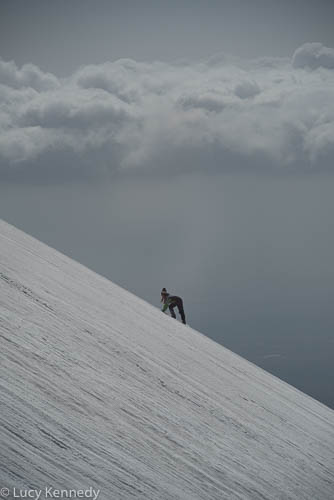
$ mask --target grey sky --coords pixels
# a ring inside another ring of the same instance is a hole
[[[247,57],[272,56],[290,56],[296,48],[306,42],[321,42],[329,47],[334,47],[334,37],[332,21],[334,17],[334,3],[330,0],[283,0],[278,2],[274,0],[181,0],[171,0],[167,2],[160,0],[123,1],[103,0],[94,1],[84,0],[59,0],[55,2],[42,0],[2,0],[0,8],[0,44],[3,58],[7,60],[13,59],[20,65],[30,61],[45,70],[64,77],[81,65],[105,62],[124,57],[148,61],[156,60],[171,61],[185,58],[194,59],[205,58],[221,52]]]
[[[189,324],[333,407],[331,371],[333,360],[333,327],[332,304],[334,293],[332,257],[334,250],[333,212],[334,100],[334,2],[272,1],[191,2],[23,1],[2,1],[0,8],[0,40],[2,50],[0,64],[0,216],[158,306],[162,285],[184,297]]]

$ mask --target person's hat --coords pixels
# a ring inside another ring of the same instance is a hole
[[[167,288],[162,288],[161,295],[168,295],[168,293],[166,289]]]

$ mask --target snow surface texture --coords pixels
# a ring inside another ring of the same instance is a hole
[[[328,500],[334,498],[334,412],[328,408],[227,350],[206,337],[162,313],[156,308],[52,249],[0,220],[0,279],[1,315],[0,322],[1,348],[0,353],[1,391],[0,440],[1,449],[0,487],[8,487],[12,499],[14,488],[101,489],[99,499],[180,499],[185,500],[208,499],[269,499]]]

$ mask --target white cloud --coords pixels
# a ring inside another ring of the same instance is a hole
[[[59,83],[56,77],[49,73],[43,73],[37,66],[30,64],[26,64],[19,70],[13,61],[7,62],[0,60],[0,80],[1,84],[7,85],[12,88],[18,89],[19,88],[29,87],[39,91],[44,91],[58,87]]]
[[[311,69],[316,69],[322,67],[330,69],[334,69],[334,49],[325,47],[320,43],[306,43],[296,50],[293,56],[292,63],[294,68],[303,68],[308,67]]]
[[[235,94],[242,99],[246,99],[250,97],[254,97],[256,95],[260,93],[260,89],[256,82],[248,81],[249,80],[244,80],[236,85],[235,90]]]
[[[20,69],[12,62],[0,62],[0,173],[29,171],[32,176],[41,174],[43,161],[48,164],[47,172],[54,168],[53,177],[67,175],[63,164],[64,153],[70,159],[66,168],[75,170],[77,176],[82,170],[96,176],[99,171],[116,171],[132,169],[156,171],[177,171],[244,168],[281,168],[318,169],[331,167],[334,147],[334,51],[319,44],[306,44],[296,50],[291,60],[270,58],[251,60],[245,60],[224,56],[214,57],[207,61],[173,65],[161,63],[138,63],[128,59],[83,67],[68,78],[60,79],[32,65],[25,65]]]

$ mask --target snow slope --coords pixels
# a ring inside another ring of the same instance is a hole
[[[18,489],[41,489],[47,487],[66,489],[93,488],[101,490],[99,498],[108,500],[131,499],[220,499],[268,499],[329,500],[334,498],[334,412],[328,408],[227,350],[201,334],[163,314],[159,310],[61,254],[5,223],[0,221],[0,299],[1,303],[0,334],[1,407],[0,418],[0,487],[8,487],[9,499],[18,494]]]

